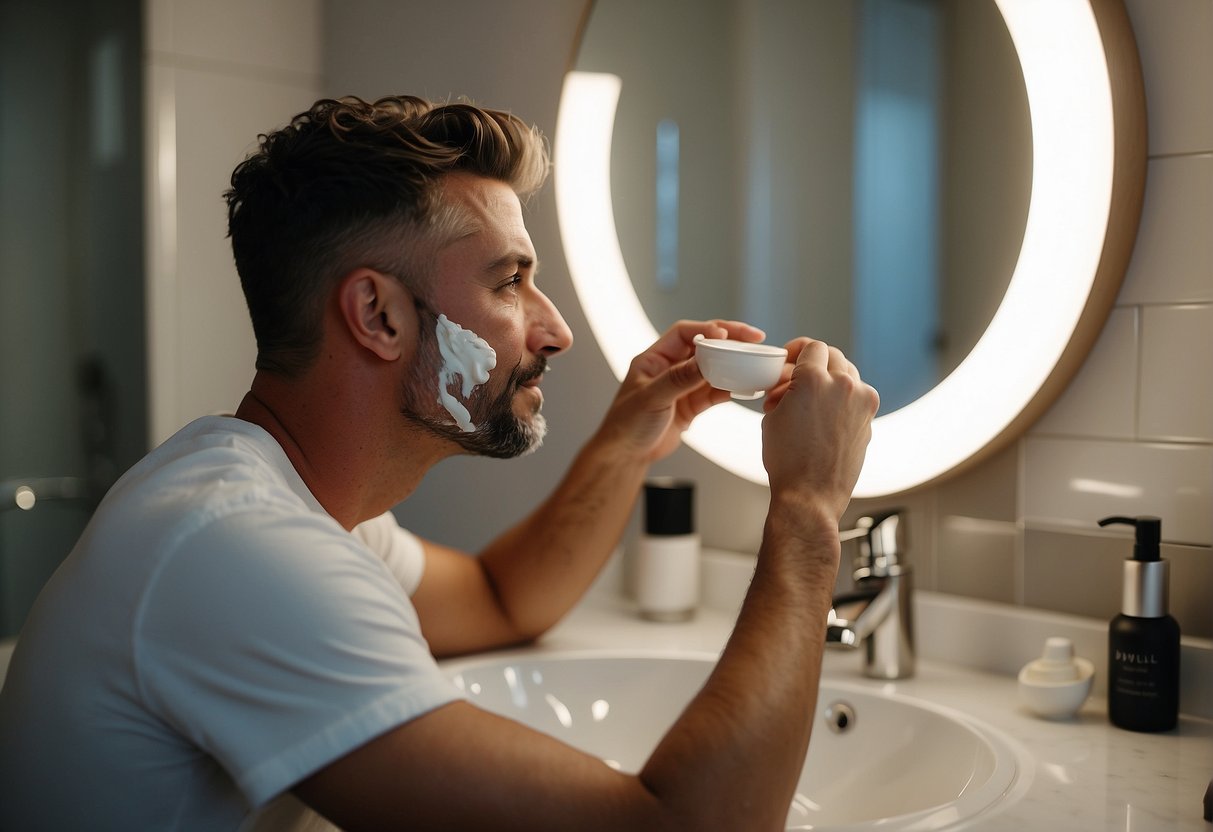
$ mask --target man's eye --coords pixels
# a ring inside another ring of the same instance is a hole
[[[500,285],[498,289],[516,289],[521,284],[522,280],[521,275],[515,275],[508,280]]]

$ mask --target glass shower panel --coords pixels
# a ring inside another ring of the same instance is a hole
[[[0,638],[16,634],[39,588],[70,549],[96,503],[118,474],[145,453],[147,439],[143,277],[141,97],[142,9],[138,0],[0,0]]]

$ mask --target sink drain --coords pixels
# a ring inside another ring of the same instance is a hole
[[[856,715],[854,708],[845,701],[839,700],[829,705],[825,710],[824,719],[830,731],[837,734],[845,733],[855,725]]]

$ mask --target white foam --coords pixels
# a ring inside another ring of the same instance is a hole
[[[496,352],[483,338],[449,320],[443,313],[437,319],[436,334],[443,365],[438,374],[438,400],[464,432],[474,431],[477,427],[472,423],[468,408],[447,390],[456,377],[462,378],[461,393],[464,400],[468,399],[476,388],[488,380],[490,371],[496,366]]]

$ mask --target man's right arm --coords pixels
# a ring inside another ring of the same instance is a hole
[[[597,759],[520,725],[461,702],[443,706],[394,729],[331,764],[296,786],[297,795],[319,812],[346,829],[395,827],[406,821],[411,828],[636,829],[688,828],[741,829],[782,828],[808,745],[817,693],[826,619],[839,558],[838,524],[860,469],[878,399],[841,354],[818,342],[796,343],[797,363],[790,382],[770,394],[764,425],[764,458],[771,480],[771,503],[754,577],[735,628],[713,673],[636,776],[614,771]]]

